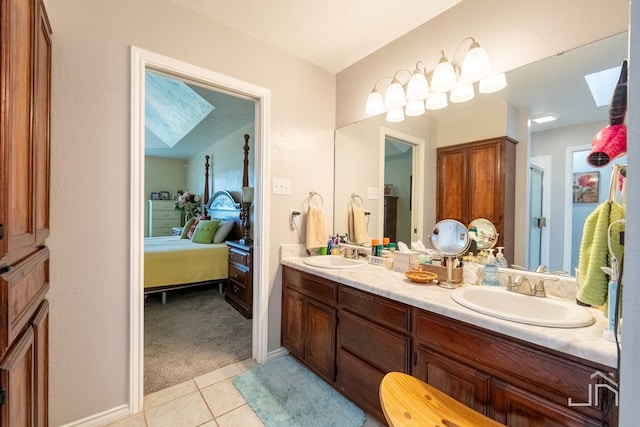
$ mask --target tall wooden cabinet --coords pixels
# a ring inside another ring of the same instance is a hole
[[[49,251],[45,244],[49,231],[50,145],[50,120],[51,30],[43,3],[39,0],[1,0],[0,5],[0,152],[0,425],[4,427],[48,426],[48,303],[45,297],[49,287]]]
[[[508,260],[513,260],[514,229],[515,217],[515,158],[517,141],[504,137],[496,138],[438,148],[437,153],[437,221],[444,219],[455,219],[467,225],[475,218],[486,218],[494,224],[499,234],[497,246],[505,246],[505,255]]]

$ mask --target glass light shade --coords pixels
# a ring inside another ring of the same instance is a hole
[[[398,108],[403,107],[406,103],[405,93],[403,88],[400,82],[395,78],[389,87],[388,87],[385,98],[385,107],[389,110]]]
[[[426,109],[431,110],[438,110],[444,108],[448,105],[446,93],[437,93],[427,98],[425,103]]]
[[[383,98],[381,93],[374,89],[370,94],[367,100],[365,108],[365,113],[369,115],[377,115],[382,113],[385,111],[384,102]]]
[[[405,115],[408,116],[419,116],[425,113],[425,102],[422,100],[418,100],[416,101],[410,102],[406,105],[405,110]]]
[[[423,100],[428,97],[428,83],[426,78],[424,74],[417,69],[416,69],[410,79],[407,85],[406,95],[406,99],[410,102],[412,101]]]
[[[470,83],[465,85],[460,86],[454,89],[450,93],[450,101],[454,103],[460,103],[468,101],[474,98],[474,90],[473,85]]]
[[[243,187],[241,188],[242,194],[242,202],[245,203],[252,203],[254,199],[254,188],[252,187]]]
[[[404,112],[402,107],[397,107],[399,108],[392,109],[387,112],[386,117],[386,121],[391,122],[400,122],[404,120]]]
[[[498,73],[490,76],[484,79],[479,82],[479,92],[484,94],[493,93],[498,91],[506,87],[507,85],[506,77],[504,73]]]
[[[491,73],[491,64],[488,55],[484,49],[480,47],[478,43],[474,42],[471,46],[464,59],[461,72],[461,80],[466,83],[472,83],[488,77]]]
[[[431,89],[434,92],[446,92],[454,88],[456,84],[456,74],[454,68],[443,55],[439,63],[434,70],[432,78]]]

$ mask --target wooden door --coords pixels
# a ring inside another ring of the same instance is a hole
[[[464,224],[468,224],[467,212],[466,157],[464,149],[447,147],[446,149],[439,149],[437,157],[437,216],[436,221],[447,219],[456,219]]]
[[[35,345],[34,332],[32,328],[28,328],[17,341],[0,365],[0,381],[5,393],[4,404],[0,405],[0,424],[4,427],[26,427],[34,425],[34,375]]]
[[[305,297],[295,291],[285,288],[283,291],[281,336],[282,345],[290,351],[295,356],[301,360],[304,360],[305,348],[305,339],[306,329],[304,326],[306,321],[305,310]]]
[[[328,381],[333,382],[335,369],[336,315],[336,310],[315,301],[308,299],[306,305],[306,316],[307,320],[305,360],[309,366]]]

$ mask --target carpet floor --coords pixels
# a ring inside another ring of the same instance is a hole
[[[365,421],[365,413],[321,379],[290,356],[284,356],[253,368],[236,376],[232,381],[234,385],[261,420],[266,427],[361,427]]]
[[[167,304],[162,305],[160,294],[151,294],[145,299],[144,316],[144,395],[148,394],[180,383],[228,365],[251,357],[251,319],[246,319],[224,300],[224,296],[219,294],[217,284],[172,291],[167,294]]]

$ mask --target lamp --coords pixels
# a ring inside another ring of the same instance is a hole
[[[475,92],[473,84],[478,83],[478,93],[485,94],[496,92],[507,86],[506,77],[504,73],[493,74],[488,54],[473,37],[467,37],[460,42],[456,48],[451,62],[445,55],[445,51],[441,50],[439,62],[431,73],[431,84],[427,79],[428,73],[423,61],[418,61],[413,72],[403,69],[398,70],[392,77],[383,77],[377,81],[368,97],[365,108],[365,113],[369,115],[376,115],[385,112],[387,121],[396,122],[404,120],[404,116],[419,116],[427,110],[438,110],[448,106],[447,93],[449,92],[449,100],[454,103],[466,102],[474,98]],[[463,59],[461,66],[456,64],[456,55],[466,41],[471,42],[468,50]],[[377,86],[383,79],[391,79],[384,96]],[[402,70],[410,76],[403,83],[397,76]]]
[[[601,167],[606,165],[616,158],[625,154],[627,147],[627,128],[624,122],[627,108],[627,60],[625,59],[622,64],[619,78],[612,95],[609,108],[609,124],[597,133],[592,143],[592,149],[587,158],[587,163],[592,166],[597,167]]]
[[[253,201],[254,197],[254,187],[241,187],[241,207],[240,216],[243,235],[239,242],[240,244],[245,245],[251,244],[252,240],[250,236],[250,217],[251,205]]]

